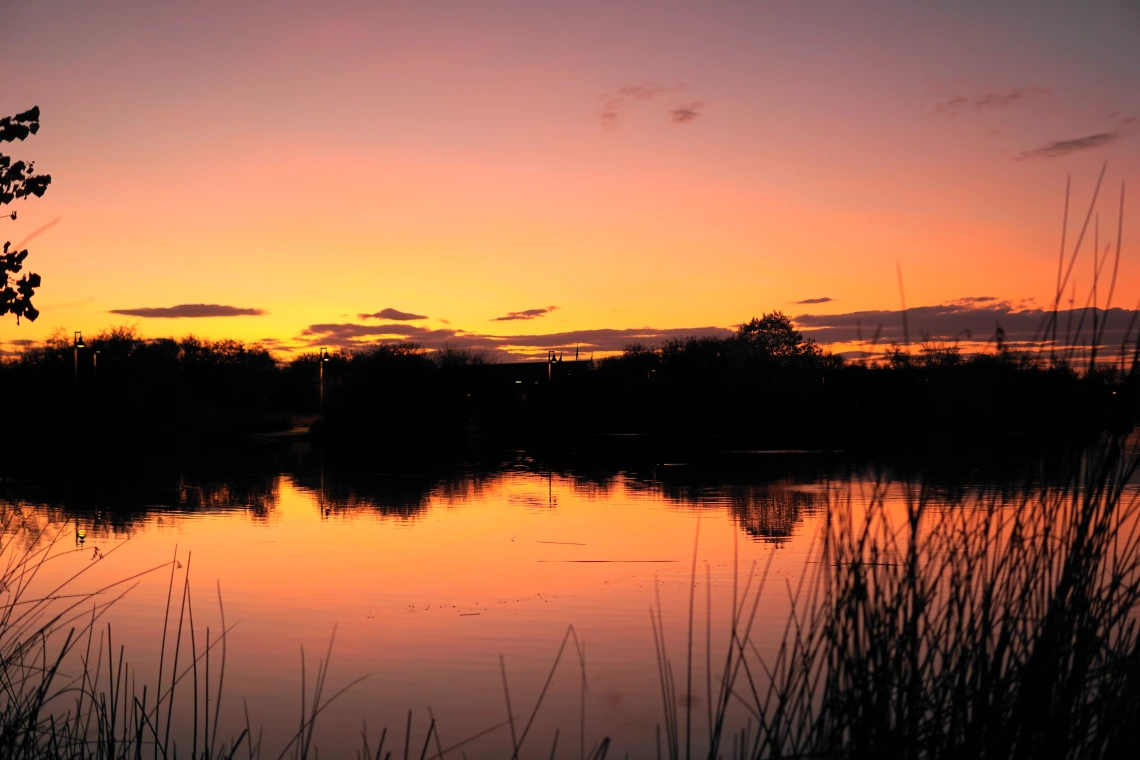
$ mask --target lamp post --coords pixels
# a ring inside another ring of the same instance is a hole
[[[75,383],[77,387],[79,380],[78,361],[78,353],[80,349],[87,348],[83,340],[81,331],[74,331],[74,357],[73,359]]]
[[[321,418],[323,421],[324,400],[323,382],[324,368],[324,364],[330,360],[327,348],[321,346],[319,356],[319,409]]]

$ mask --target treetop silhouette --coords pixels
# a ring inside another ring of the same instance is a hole
[[[758,318],[753,317],[750,321],[739,326],[737,336],[748,348],[766,358],[782,361],[803,357],[820,357],[823,353],[813,339],[804,340],[800,332],[796,330],[791,320],[780,311],[775,311]]]

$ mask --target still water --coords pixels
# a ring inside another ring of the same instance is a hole
[[[67,590],[88,592],[148,569],[104,615],[92,646],[124,647],[136,683],[154,683],[170,585],[174,587],[166,654],[168,670],[187,571],[195,640],[184,617],[180,665],[222,630],[223,609],[228,632],[220,734],[236,735],[249,721],[264,728],[265,757],[276,757],[301,720],[303,648],[309,706],[318,662],[324,659],[335,631],[325,697],[363,676],[320,716],[314,740],[323,757],[355,756],[365,724],[374,747],[384,726],[399,757],[411,712],[411,756],[418,757],[433,716],[443,749],[498,726],[462,748],[467,757],[510,756],[504,672],[520,733],[532,711],[570,625],[574,630],[521,754],[548,756],[557,729],[561,756],[577,756],[604,736],[613,737],[616,753],[650,754],[663,709],[649,609],[661,606],[668,655],[681,679],[686,668],[691,572],[696,548],[693,705],[696,735],[703,733],[708,706],[705,658],[723,659],[733,595],[756,569],[770,566],[753,633],[762,648],[780,642],[797,582],[803,577],[830,493],[857,494],[880,476],[867,470],[852,477],[819,455],[741,453],[723,472],[672,461],[636,470],[545,467],[519,451],[491,468],[456,467],[440,473],[405,464],[341,468],[302,451],[302,466],[264,465],[221,476],[154,476],[144,484],[90,483],[59,488],[32,480],[8,482],[7,511],[22,521],[56,542],[35,583],[51,588],[82,571]],[[217,690],[220,647],[211,651],[211,690]],[[126,588],[120,586],[99,596],[104,602]],[[188,688],[178,713],[189,710]]]

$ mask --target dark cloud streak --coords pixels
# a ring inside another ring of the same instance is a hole
[[[551,306],[544,308],[537,308],[514,312],[510,312],[506,315],[494,318],[492,321],[506,321],[529,320],[544,316],[559,308],[556,306]]]
[[[144,307],[125,309],[113,309],[108,313],[145,318],[203,318],[249,316],[262,316],[268,313],[264,310],[259,308],[244,308],[226,305],[210,304],[182,304],[170,307]]]
[[[942,342],[965,340],[985,342],[993,338],[998,326],[1003,329],[1006,341],[1032,348],[1041,337],[1041,331],[1051,313],[1039,307],[999,302],[987,296],[958,299],[948,304],[908,308],[907,316],[912,344],[927,339]],[[881,327],[879,345],[903,342],[902,315],[898,310],[875,310],[827,315],[802,314],[792,318],[804,336],[812,338],[821,344],[850,344],[870,337]],[[1106,344],[1119,346],[1135,312],[1115,307],[1109,310],[1097,309],[1098,323],[1106,328],[1101,341]],[[1062,333],[1071,320],[1074,330],[1084,314],[1084,322],[1078,342],[1088,343],[1092,327],[1092,310],[1077,309],[1059,311],[1058,323]]]
[[[1022,152],[1016,156],[1015,160],[1022,160],[1042,158],[1047,159],[1062,157],[1077,152],[1106,146],[1115,142],[1122,136],[1119,131],[1098,133],[1078,138],[1050,142],[1040,147]]]
[[[548,334],[504,335],[488,335],[449,329],[437,329],[405,324],[322,323],[310,325],[300,333],[298,341],[310,346],[324,345],[345,348],[363,348],[384,343],[415,342],[428,349],[437,349],[445,345],[486,351],[497,361],[512,361],[552,349],[572,349],[576,344],[582,351],[603,353],[620,351],[632,343],[657,344],[669,339],[696,336],[728,337],[735,333],[731,329],[719,327],[673,328],[666,329],[636,328],[579,330]]]
[[[691,123],[701,116],[700,110],[704,104],[698,101],[681,105],[669,112],[670,121],[675,124],[686,124]]]
[[[427,316],[397,310],[389,307],[377,312],[369,314],[363,313],[356,315],[361,319],[383,319],[399,321],[411,321],[427,319]]]
[[[1006,109],[1032,97],[1043,96],[1050,94],[1049,90],[1033,86],[1027,87],[1015,87],[1007,90],[987,93],[980,96],[970,97],[958,95],[936,103],[931,110],[933,114],[952,116],[965,111],[975,111]]]
[[[651,81],[646,81],[641,83],[629,84],[603,96],[603,105],[598,115],[599,121],[604,129],[612,131],[617,129],[623,112],[629,104],[639,102],[647,102],[652,100],[662,93],[683,89],[685,85],[663,86]],[[697,118],[695,112],[692,118]]]

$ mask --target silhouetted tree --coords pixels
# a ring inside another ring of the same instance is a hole
[[[11,242],[5,242],[0,260],[0,268],[3,272],[3,286],[0,290],[0,315],[14,313],[18,324],[21,316],[33,321],[40,315],[31,302],[35,289],[41,285],[41,277],[35,273],[28,273],[16,281],[12,276],[21,272],[28,250],[10,251]],[[52,179],[49,175],[37,175],[34,171],[34,162],[14,161],[8,156],[0,153],[0,206],[6,205],[19,198],[42,197]],[[26,139],[39,131],[39,107],[9,117],[0,118],[0,143]],[[6,217],[14,220],[18,217],[14,210]]]
[[[819,358],[823,353],[813,339],[805,341],[793,325],[791,319],[778,310],[753,319],[738,328],[737,339],[744,344],[751,353],[757,354],[761,358],[775,361],[779,363],[787,363],[806,358]]]
[[[450,367],[476,365],[484,365],[490,363],[490,359],[487,350],[477,350],[460,346],[452,342],[445,342],[434,354],[432,358],[441,368]]]

